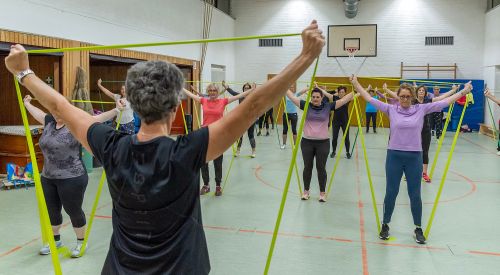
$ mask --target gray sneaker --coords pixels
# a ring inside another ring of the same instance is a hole
[[[83,241],[77,241],[77,243],[75,247],[71,249],[71,257],[73,258],[77,258],[81,257],[80,253],[83,246]]]
[[[51,251],[50,250],[49,244],[46,244],[40,249],[39,254],[42,255],[49,255]],[[63,246],[63,244],[61,240],[59,241],[54,242],[56,243],[56,247],[59,248]]]

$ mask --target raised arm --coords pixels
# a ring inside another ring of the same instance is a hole
[[[384,83],[383,86],[383,90],[387,93],[393,98],[395,99],[399,99],[398,95],[396,93],[389,89],[388,88],[386,83]]]
[[[47,114],[38,108],[32,105],[31,102],[32,98],[30,95],[26,95],[24,98],[24,104],[26,108],[33,118],[39,123],[43,125],[45,124],[45,117]]]
[[[245,133],[251,124],[255,123],[257,118],[271,107],[279,103],[287,90],[305,71],[319,55],[325,43],[325,39],[318,27],[317,22],[314,20],[302,33],[303,48],[299,56],[292,61],[282,72],[254,90],[247,98],[232,111],[222,118],[215,122],[209,125],[209,142],[206,160],[209,161],[219,156],[225,151],[240,137]]]
[[[370,101],[372,98],[370,94],[366,91],[358,81],[356,76],[352,75],[349,79],[353,86],[356,91],[362,96],[365,101],[370,102]]]
[[[93,116],[97,121],[101,122],[105,122],[112,119],[118,115],[124,109],[125,105],[125,104],[121,99],[116,101],[116,108],[113,109],[106,112],[104,112],[98,115]]]
[[[99,79],[97,83],[99,89],[106,95],[114,100],[115,100],[115,95],[117,95],[113,93],[103,86],[102,85],[102,79]]]
[[[451,90],[447,92],[440,95],[440,96],[432,98],[432,102],[435,102],[440,101],[446,98],[447,98],[452,95],[455,94],[460,86],[456,85],[453,85]]]
[[[286,93],[286,95],[290,100],[293,104],[300,108],[300,98],[299,98],[289,90]]]
[[[196,95],[193,93],[184,88],[183,89],[184,93],[189,97],[196,101],[196,102],[200,103],[201,99],[201,97],[197,95]]]
[[[222,85],[224,89],[224,91],[226,91],[233,96],[235,96],[239,95],[239,93],[230,88],[225,82],[226,81],[222,81]]]
[[[333,94],[330,94],[326,91],[318,86],[316,82],[314,82],[315,88],[319,89],[322,92],[323,96],[327,97],[330,101],[333,101]]]
[[[451,96],[446,99],[449,105],[453,103],[462,97],[466,95],[472,91],[473,87],[471,83],[471,81],[470,81],[464,85],[464,89],[463,89],[459,92]]]
[[[309,91],[309,88],[307,87],[305,88],[304,88],[297,93],[297,97],[299,97],[303,95],[304,94]]]
[[[500,105],[500,99],[498,99],[494,96],[493,95],[489,89],[487,88],[486,87],[484,94],[485,96],[497,104]]]
[[[89,152],[92,152],[87,141],[87,133],[90,126],[98,121],[86,112],[72,105],[65,97],[48,85],[34,74],[29,74],[22,79],[22,85],[27,88],[48,111],[50,113],[62,119],[73,135]],[[13,75],[17,75],[21,72],[25,71],[29,69],[29,63],[27,51],[22,46],[17,44],[12,46],[8,57],[5,58],[5,63],[7,68]]]
[[[352,92],[346,95],[342,98],[336,101],[335,109],[337,109],[350,102],[354,97],[355,96],[357,96],[358,95],[354,93],[356,92]]]
[[[235,93],[237,94],[236,96],[232,96],[228,98],[228,104],[233,102],[241,98],[243,98],[247,96],[253,89],[249,89],[251,90],[248,90],[244,92],[240,93]]]

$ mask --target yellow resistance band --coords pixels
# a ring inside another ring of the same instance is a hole
[[[291,126],[289,122],[288,112],[287,112],[285,99],[283,96],[281,103],[284,107],[284,112],[288,129],[288,131],[291,131]],[[297,164],[296,161],[294,165],[295,167],[295,171],[297,179],[298,187],[300,196],[301,198],[303,193],[302,191],[300,178],[298,170]],[[293,138],[293,132],[292,130],[292,135],[290,135],[290,143],[292,146],[292,151],[295,146],[295,142]],[[275,121],[277,122],[277,118]]]
[[[433,207],[424,235],[428,240],[429,233],[432,226],[432,225],[439,201],[446,179],[448,170],[451,162],[455,147],[460,131],[460,130],[465,113],[469,102],[467,97],[467,99],[463,109],[455,134],[451,147],[443,174]]]
[[[376,200],[374,190],[371,174],[371,172],[368,160],[364,136],[361,126],[360,118],[358,108],[357,101],[357,97],[355,97],[354,100],[354,104],[358,126],[359,134],[362,146],[364,157],[366,167],[367,175],[369,183],[371,195],[374,212],[377,225],[378,232],[380,232],[381,226],[378,212]]]
[[[421,80],[417,79],[402,79],[394,78],[376,77],[358,77],[358,79],[367,79],[386,80],[397,81],[408,82],[427,83],[447,84],[452,85],[459,85],[457,84],[463,85],[463,83],[460,83],[440,81]]]
[[[39,209],[42,238],[44,243],[48,242],[50,250],[53,252],[58,251],[56,246],[50,221],[47,207],[43,191],[40,180],[40,175],[37,161],[28,120],[20,89],[19,84],[16,78],[14,78],[14,82],[15,86],[22,119],[24,127],[33,170],[33,176],[35,184],[35,192]],[[62,274],[58,253],[51,253],[51,256],[55,274],[58,275]]]
[[[331,174],[326,196],[328,198],[334,179],[336,172],[340,159],[340,155],[342,154],[343,150],[343,149],[348,132],[349,134],[349,129],[351,124],[351,120],[354,112],[352,110],[349,116],[348,122],[347,124],[346,131],[344,131],[343,135],[338,154],[337,155],[335,163]],[[333,148],[334,151],[337,148]]]
[[[185,132],[186,136],[188,134],[188,130],[187,125],[185,118],[185,115],[182,103],[181,101],[180,108],[181,106],[181,111],[184,124]]]
[[[97,211],[97,207],[99,203],[100,198],[105,179],[106,179],[106,174],[104,170],[103,170],[98,186],[92,209],[87,226],[87,228],[85,234],[84,241],[82,245],[82,248],[79,255],[83,256],[85,252],[87,247],[88,241],[96,211]],[[122,116],[122,111],[120,111],[118,118],[116,128],[114,129],[118,130],[119,129]]]
[[[429,176],[432,180],[433,177],[437,162],[441,149],[447,130],[448,126],[455,103],[453,103],[450,107],[449,105],[447,116],[444,127],[443,128],[442,134],[438,142],[438,146],[434,156],[433,161],[430,172]]]
[[[275,225],[272,239],[269,250],[265,268],[264,275],[268,274],[272,258],[281,221],[283,212],[285,205],[288,193],[288,191],[293,171],[293,169],[296,159],[298,151],[299,146],[295,146],[293,149],[292,159],[289,167],[287,177],[283,191],[279,210]],[[309,89],[307,96],[306,102],[297,135],[297,143],[300,143],[307,113],[308,110],[314,81],[317,70],[319,60],[318,56],[314,69],[313,74],[311,78]]]
[[[282,34],[260,35],[254,36],[234,37],[226,38],[206,39],[186,40],[182,41],[160,42],[149,43],[129,44],[124,44],[101,46],[70,47],[70,48],[47,49],[37,50],[28,50],[27,52],[30,54],[58,53],[62,52],[79,51],[89,51],[111,49],[123,49],[127,48],[150,47],[160,46],[177,45],[194,44],[205,43],[226,42],[248,40],[268,38],[283,37],[300,36],[302,33],[291,33],[289,34]]]

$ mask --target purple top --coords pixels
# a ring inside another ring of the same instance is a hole
[[[387,114],[390,121],[390,137],[388,149],[392,150],[407,151],[422,151],[421,131],[422,131],[425,115],[434,112],[436,112],[448,106],[449,104],[448,100],[444,100],[432,103],[412,105],[410,108],[402,108],[399,104],[393,105],[384,103],[371,97],[370,102],[375,108]]]
[[[315,106],[310,103],[304,126],[303,137],[307,139],[318,140],[325,140],[329,139],[328,125],[329,125],[330,112],[335,109],[336,105],[336,101],[330,102],[322,102],[320,106]],[[306,101],[302,100],[300,102],[300,109],[304,111]]]

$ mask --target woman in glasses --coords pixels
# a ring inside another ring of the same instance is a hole
[[[416,228],[414,232],[415,241],[420,244],[425,244],[426,240],[421,227],[422,209],[421,192],[422,168],[422,145],[421,134],[424,123],[424,119],[425,115],[438,111],[449,105],[468,93],[472,90],[472,85],[468,82],[462,91],[451,96],[444,100],[425,104],[414,104],[416,97],[414,88],[408,84],[405,83],[400,86],[396,93],[399,103],[395,104],[386,104],[374,98],[360,85],[355,76],[351,76],[350,80],[354,87],[366,101],[370,103],[377,109],[387,114],[390,121],[390,138],[387,152],[386,163],[386,193],[384,201],[384,214],[382,227],[379,237],[384,240],[389,239],[389,225],[399,190],[401,179],[404,173],[407,180],[412,215]]]
[[[237,95],[226,98],[219,98],[219,91],[218,86],[212,83],[207,86],[207,91],[208,97],[201,97],[185,89],[182,90],[191,98],[202,105],[203,115],[203,122],[202,127],[206,127],[223,117],[225,106],[241,98],[243,98],[252,90],[248,90]],[[216,189],[215,194],[217,197],[222,195],[221,181],[222,179],[222,172],[223,154],[213,160],[215,172]],[[202,166],[201,172],[204,184],[200,192],[200,196],[210,192],[208,162]]]

